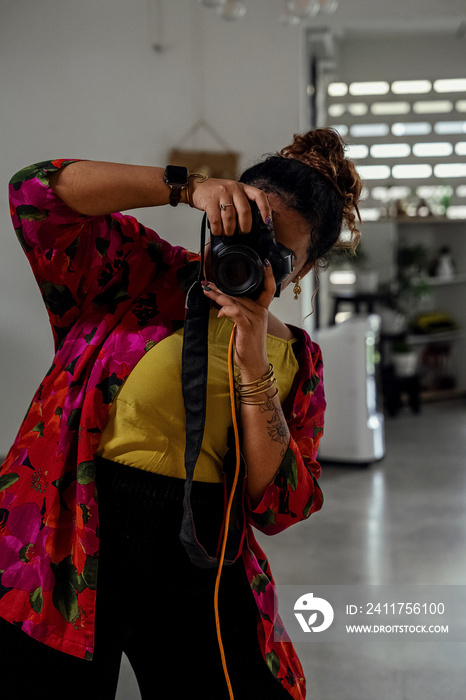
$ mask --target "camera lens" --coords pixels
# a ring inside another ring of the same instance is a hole
[[[251,271],[251,266],[247,260],[236,258],[230,261],[226,260],[222,270],[222,276],[227,284],[233,288],[240,288],[250,283]]]
[[[218,258],[216,268],[217,286],[224,292],[233,296],[240,296],[248,294],[254,291],[261,285],[263,278],[263,270],[262,263],[256,252],[248,248],[237,246],[232,246],[227,249],[224,249]]]

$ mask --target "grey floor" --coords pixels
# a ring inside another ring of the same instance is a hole
[[[405,408],[397,417],[386,420],[386,457],[367,469],[324,464],[321,484],[326,498],[322,512],[274,537],[256,536],[268,555],[278,585],[339,584],[401,584],[464,585],[466,579],[466,401],[458,400],[425,405],[420,415],[413,415]],[[295,644],[307,677],[308,700],[466,700],[466,642],[384,642],[364,643],[341,642],[337,643]],[[139,700],[140,696],[129,664],[124,657],[117,700]]]

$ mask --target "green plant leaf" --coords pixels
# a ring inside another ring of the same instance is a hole
[[[303,387],[303,394],[306,395],[314,392],[320,381],[320,378],[316,375],[312,375],[309,379],[304,382]]]
[[[97,584],[98,559],[89,555],[86,559],[85,565],[83,570],[82,577],[88,588],[95,591]]]
[[[309,516],[312,506],[315,500],[315,498],[314,494],[312,494],[307,503],[303,511],[303,515],[306,519]]]
[[[37,613],[40,614],[42,610],[43,604],[42,586],[34,590],[30,595],[30,601],[32,609]]]
[[[276,679],[280,669],[280,661],[275,651],[272,651],[266,654],[266,661],[267,665]]]
[[[268,508],[263,514],[259,514],[253,513],[253,517],[256,524],[261,527],[266,527],[275,523],[275,515],[272,509]]]
[[[19,480],[19,475],[15,473],[8,473],[10,474],[5,474],[1,476],[0,477],[0,491],[1,491],[8,488]]]
[[[36,222],[42,221],[48,218],[48,212],[44,210],[41,210],[36,207],[32,205],[19,205],[16,209],[16,213],[18,217],[22,222],[24,220]]]
[[[44,423],[45,422],[41,421],[33,428],[32,428],[31,432],[39,432],[39,436],[43,438]]]
[[[281,477],[284,475],[287,483],[293,491],[296,491],[298,481],[298,477],[297,468],[296,458],[293,451],[288,448],[286,453],[281,464],[280,469],[277,476]]]
[[[252,580],[251,587],[256,593],[260,594],[265,592],[267,586],[270,582],[268,578],[265,574],[257,574]]]
[[[88,485],[95,481],[95,465],[94,461],[84,461],[79,464],[77,472],[78,483],[81,485]]]
[[[71,556],[68,556],[58,564],[52,564],[52,568],[55,578],[55,584],[52,595],[52,600],[54,605],[68,622],[74,622],[77,618],[79,613],[78,604],[77,590],[84,588],[82,580],[71,560]]]

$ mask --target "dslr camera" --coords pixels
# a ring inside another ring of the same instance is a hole
[[[280,295],[281,284],[285,278],[293,269],[293,255],[292,251],[276,241],[273,226],[265,224],[258,208],[254,202],[250,202],[253,222],[251,230],[248,234],[240,232],[238,227],[232,236],[210,236],[211,250],[211,261],[213,281],[221,291],[231,296],[257,299],[264,288],[264,260],[268,259],[271,264],[276,284],[275,298]]]

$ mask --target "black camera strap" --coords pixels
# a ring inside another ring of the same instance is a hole
[[[187,296],[182,355],[182,389],[186,415],[186,434],[185,463],[186,475],[183,506],[183,515],[180,538],[192,562],[202,568],[216,567],[219,562],[218,557],[209,555],[197,538],[191,502],[191,493],[194,472],[201,448],[204,433],[206,413],[206,398],[208,363],[208,333],[210,302],[203,291],[201,283],[203,278],[206,223],[206,215],[204,215],[201,230],[201,257],[198,277],[189,290]],[[240,555],[244,537],[244,528],[245,518],[241,502],[244,480],[240,480],[235,497],[236,526],[231,528],[227,542],[224,564],[232,564]],[[232,487],[228,468],[226,475],[227,492]],[[229,465],[227,459],[224,466]]]

